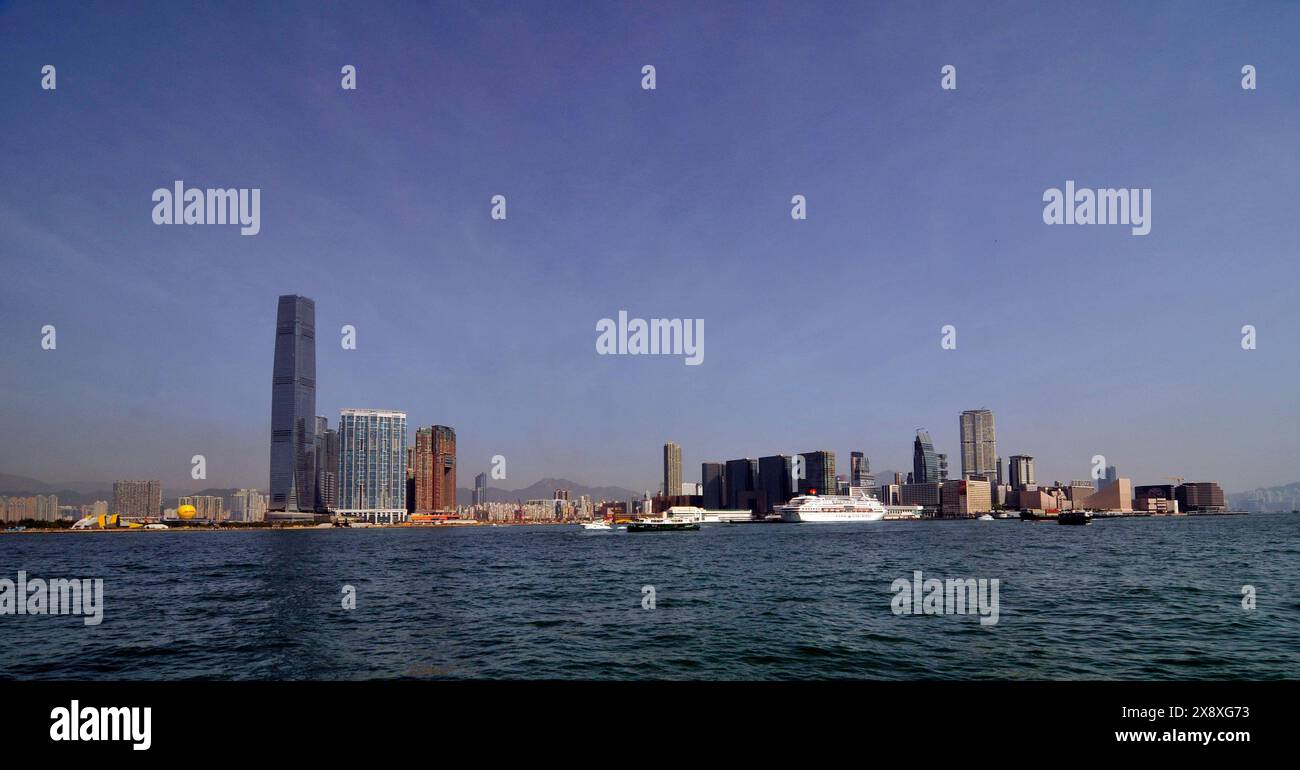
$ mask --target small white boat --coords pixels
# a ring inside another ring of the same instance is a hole
[[[611,525],[607,522],[601,521],[594,521],[590,522],[581,523],[584,530],[604,531],[608,531],[612,529]]]
[[[977,520],[982,521],[993,521],[994,517],[990,514],[986,513],[978,517]]]

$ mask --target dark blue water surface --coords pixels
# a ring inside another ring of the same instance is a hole
[[[0,676],[18,678],[125,679],[581,678],[586,679],[994,678],[1003,679],[1300,679],[1300,515],[1102,520],[1085,527],[999,521],[890,522],[850,525],[714,525],[693,533],[590,533],[568,526],[345,530],[22,534],[0,536],[0,577],[99,577],[105,581],[105,621],[94,628],[71,616],[0,616]],[[1000,622],[983,627],[975,615],[895,615],[890,584],[916,570],[937,578],[999,579]],[[356,610],[340,607],[344,584],[356,587]],[[1257,609],[1242,609],[1242,586],[1255,586]],[[655,609],[641,607],[645,585],[655,586]]]

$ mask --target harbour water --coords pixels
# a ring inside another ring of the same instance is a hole
[[[713,525],[694,532],[629,535],[562,526],[345,530],[27,534],[0,536],[0,578],[103,578],[104,622],[90,627],[74,616],[0,616],[0,677],[76,679],[356,679],[360,678],[643,679],[1300,679],[1300,515],[1265,514],[1242,517],[1135,518],[1067,528],[1048,523],[956,521],[808,525]],[[999,622],[983,626],[976,615],[897,615],[890,583],[917,570],[927,577],[999,580]],[[343,609],[344,585],[355,588],[356,609]],[[1255,610],[1243,609],[1243,586],[1254,587]]]

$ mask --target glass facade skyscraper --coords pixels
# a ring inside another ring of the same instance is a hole
[[[406,498],[407,488],[406,457],[407,417],[405,412],[371,409],[343,409],[340,415],[337,431],[339,439],[338,513],[377,523],[389,523],[404,520],[407,512]]]
[[[725,464],[717,462],[702,462],[701,482],[703,498],[703,504],[706,509],[713,510],[722,509],[727,502],[725,479]]]
[[[763,512],[772,512],[776,506],[785,505],[794,495],[794,481],[792,473],[792,458],[788,455],[773,455],[759,458],[759,482],[764,493],[765,503]]]
[[[924,430],[918,430],[914,442],[913,466],[912,483],[919,484],[940,482],[940,463],[929,434]]]
[[[757,483],[758,467],[758,461],[750,458],[744,458],[726,462],[725,471],[726,505],[728,510],[756,510],[755,496],[758,491]]]
[[[293,518],[292,514],[315,513],[318,503],[317,487],[318,479],[316,455],[317,448],[315,407],[316,393],[315,343],[314,336],[315,305],[312,299],[296,295],[283,295],[278,301],[272,392],[269,518]],[[277,517],[276,512],[292,515]]]

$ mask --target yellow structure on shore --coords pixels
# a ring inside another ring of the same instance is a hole
[[[85,517],[74,524],[71,528],[77,530],[96,529],[100,530],[122,528],[141,528],[140,524],[133,522],[122,522],[119,514],[99,514]]]

